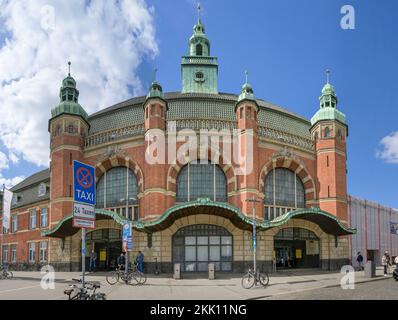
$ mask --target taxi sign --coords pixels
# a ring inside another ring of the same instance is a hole
[[[96,192],[95,183],[95,168],[93,167],[75,160],[73,162],[73,172],[74,180],[73,178],[74,194],[74,201],[76,202],[83,203],[88,205],[95,206],[96,202],[96,197],[95,190]]]

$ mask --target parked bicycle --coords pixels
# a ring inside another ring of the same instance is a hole
[[[142,281],[146,281],[146,276],[144,279],[143,275],[134,268],[131,268],[127,273],[122,269],[119,266],[115,271],[111,271],[107,274],[106,279],[109,284],[112,285],[116,284],[118,282],[128,284],[141,284],[146,283]]]
[[[248,289],[252,288],[255,285],[261,284],[264,287],[268,286],[269,282],[269,277],[267,273],[265,272],[260,272],[258,269],[255,273],[253,269],[249,268],[248,272],[242,277],[241,283],[243,288]]]
[[[13,274],[12,272],[8,270],[8,265],[4,264],[3,263],[0,267],[0,279],[7,279],[9,280],[13,278]]]
[[[100,283],[98,282],[85,282],[84,286],[83,287],[82,280],[80,279],[71,279],[74,281],[82,284],[81,286],[75,284],[69,285],[69,288],[64,290],[64,294],[68,296],[68,300],[106,300],[106,294],[104,293],[99,293],[95,291],[100,288]]]
[[[139,274],[141,278],[139,284],[141,284],[141,285],[145,284],[147,280],[147,276],[142,272],[141,273],[138,269],[138,263],[136,262],[135,261],[132,267],[132,271]]]

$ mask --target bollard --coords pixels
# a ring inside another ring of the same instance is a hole
[[[213,263],[209,263],[208,266],[208,272],[209,280],[214,280],[215,278],[215,264]]]
[[[365,265],[364,272],[364,276],[367,278],[371,278],[375,277],[376,270],[374,261],[367,261]]]
[[[178,263],[175,263],[174,266],[174,279],[181,279],[181,272],[180,268],[182,266]]]

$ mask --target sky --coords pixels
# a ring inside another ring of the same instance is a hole
[[[221,92],[238,93],[244,81],[244,70],[249,70],[249,80],[257,97],[281,106],[310,119],[319,108],[319,95],[326,80],[325,69],[331,69],[331,82],[335,87],[339,100],[338,108],[346,114],[349,127],[349,136],[347,141],[348,191],[350,195],[398,208],[398,100],[395,95],[398,91],[398,21],[395,17],[398,10],[398,0],[250,0],[246,1],[226,0],[202,0],[202,21],[211,44],[211,54],[219,58],[219,88]],[[48,118],[51,110],[58,102],[59,87],[67,72],[67,61],[72,61],[72,74],[77,81],[80,92],[80,103],[90,113],[135,96],[145,94],[153,75],[153,68],[158,68],[157,79],[166,91],[181,91],[180,61],[182,55],[188,54],[188,41],[197,18],[196,0],[124,0],[60,1],[38,0],[32,1],[0,0],[0,182],[10,187],[24,178],[48,166],[49,152]],[[355,29],[346,30],[341,27],[342,7],[348,4],[355,10]]]

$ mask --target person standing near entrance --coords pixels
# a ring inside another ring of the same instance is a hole
[[[90,272],[95,272],[96,270],[96,266],[97,254],[93,249],[90,254],[89,273]]]
[[[384,276],[387,276],[388,265],[389,263],[389,258],[388,251],[385,251],[384,255],[382,256],[382,260],[381,262],[384,269]]]
[[[357,260],[359,270],[362,270],[362,267],[363,257],[359,251],[357,257],[356,262]]]
[[[137,267],[138,271],[142,273],[143,271],[143,266],[144,254],[140,251],[138,252],[137,261]]]

